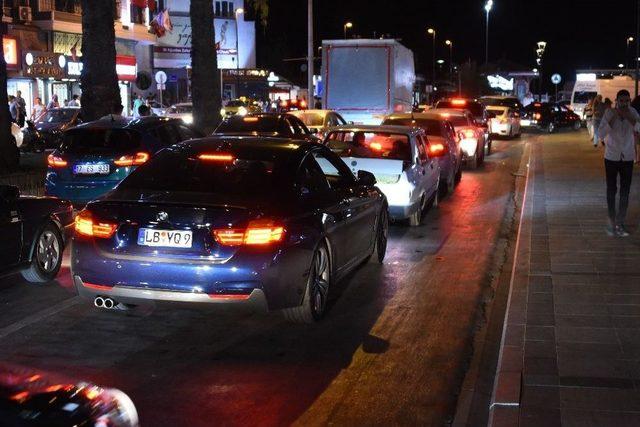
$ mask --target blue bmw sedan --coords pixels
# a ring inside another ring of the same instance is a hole
[[[379,263],[384,259],[387,244],[388,216],[386,199],[376,186],[374,175],[360,170],[357,177],[330,149],[318,144],[285,139],[246,137],[211,137],[179,144],[163,150],[135,171],[103,199],[92,202],[76,217],[71,267],[74,283],[80,295],[107,309],[124,308],[151,300],[180,302],[247,305],[271,311],[281,309],[288,320],[309,324],[322,318],[332,284],[374,255]]]

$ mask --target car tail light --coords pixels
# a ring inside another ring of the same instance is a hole
[[[68,164],[68,162],[62,158],[61,157],[50,154],[47,158],[47,162],[50,167],[59,168],[66,167]]]
[[[382,146],[380,143],[376,142],[373,142],[369,145],[370,149],[377,151],[382,151]]]
[[[307,106],[307,105],[306,101],[302,100],[300,103],[300,107],[302,108],[306,108]]]
[[[428,148],[429,154],[433,156],[439,156],[443,154],[445,150],[445,146],[441,143],[431,143]]]
[[[257,117],[244,117],[243,120],[245,122],[258,122],[259,120],[259,118]]]
[[[213,162],[232,162],[236,159],[233,155],[225,153],[206,153],[198,155],[198,160]]]
[[[103,238],[111,238],[118,227],[118,224],[104,221],[98,221],[94,219],[90,211],[83,210],[76,216],[74,226],[76,234],[92,237]]]
[[[263,246],[279,242],[283,240],[285,231],[283,227],[270,220],[258,220],[251,221],[245,229],[217,229],[213,230],[213,235],[217,242],[224,246],[240,246],[244,245],[251,246]]]
[[[124,167],[135,166],[141,165],[147,161],[150,157],[149,153],[143,152],[139,152],[134,155],[125,155],[113,161],[116,166]]]
[[[476,137],[476,135],[474,131],[470,129],[465,130],[461,131],[461,139],[475,139]]]
[[[534,113],[533,118],[536,120],[540,120],[542,116],[541,115],[540,113]]]
[[[453,99],[451,102],[452,105],[458,106],[462,106],[466,105],[466,100],[462,99]]]

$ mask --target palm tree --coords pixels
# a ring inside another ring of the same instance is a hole
[[[16,148],[11,133],[10,123],[11,123],[6,90],[7,84],[7,70],[4,55],[0,55],[0,89],[0,117],[0,173],[8,172],[16,169],[19,163],[19,158],[16,154]],[[0,6],[0,22],[2,22],[3,10]],[[2,31],[0,31],[0,41],[2,38]]]
[[[116,69],[115,28],[114,30],[115,8],[113,0],[81,0],[82,10],[82,56],[83,68],[81,76],[82,98],[82,113],[84,120],[94,120],[111,113],[115,105],[120,104],[121,100]]]
[[[192,74],[191,78],[192,88],[192,96],[194,111],[194,120],[198,126],[207,131],[213,130],[220,120],[219,112],[221,108],[220,75],[218,68],[215,41],[215,34],[213,4],[213,0],[190,0],[190,13],[192,29],[192,49],[191,53],[192,63]],[[268,0],[248,0],[264,24],[268,15]]]

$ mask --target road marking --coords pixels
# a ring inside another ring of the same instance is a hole
[[[20,330],[66,309],[78,304],[82,301],[79,296],[75,296],[41,311],[33,314],[24,318],[19,321],[0,329],[0,338],[3,338]]]
[[[494,409],[497,407],[519,407],[519,402],[496,402],[496,397],[498,382],[498,378],[500,375],[507,329],[513,287],[515,279],[516,270],[518,265],[518,258],[524,217],[527,207],[527,199],[529,188],[530,171],[535,166],[535,156],[533,144],[529,144],[529,157],[526,165],[525,184],[522,200],[522,203],[514,253],[513,263],[509,285],[508,297],[506,307],[506,312],[503,325],[498,361],[496,367],[496,371],[490,403],[490,411],[489,415],[488,426],[493,426],[494,418]]]

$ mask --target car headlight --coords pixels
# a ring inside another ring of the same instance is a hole
[[[222,117],[223,115],[223,118],[226,114],[226,110],[225,108],[221,108],[220,113]]]
[[[472,156],[475,154],[477,147],[478,143],[477,139],[463,139],[461,142],[461,148],[464,153],[468,156]]]
[[[182,118],[182,120],[187,124],[192,124],[193,122],[193,116],[191,115],[187,115]]]
[[[238,112],[237,114],[241,116],[245,116],[248,112],[246,108],[244,107],[239,107]]]

